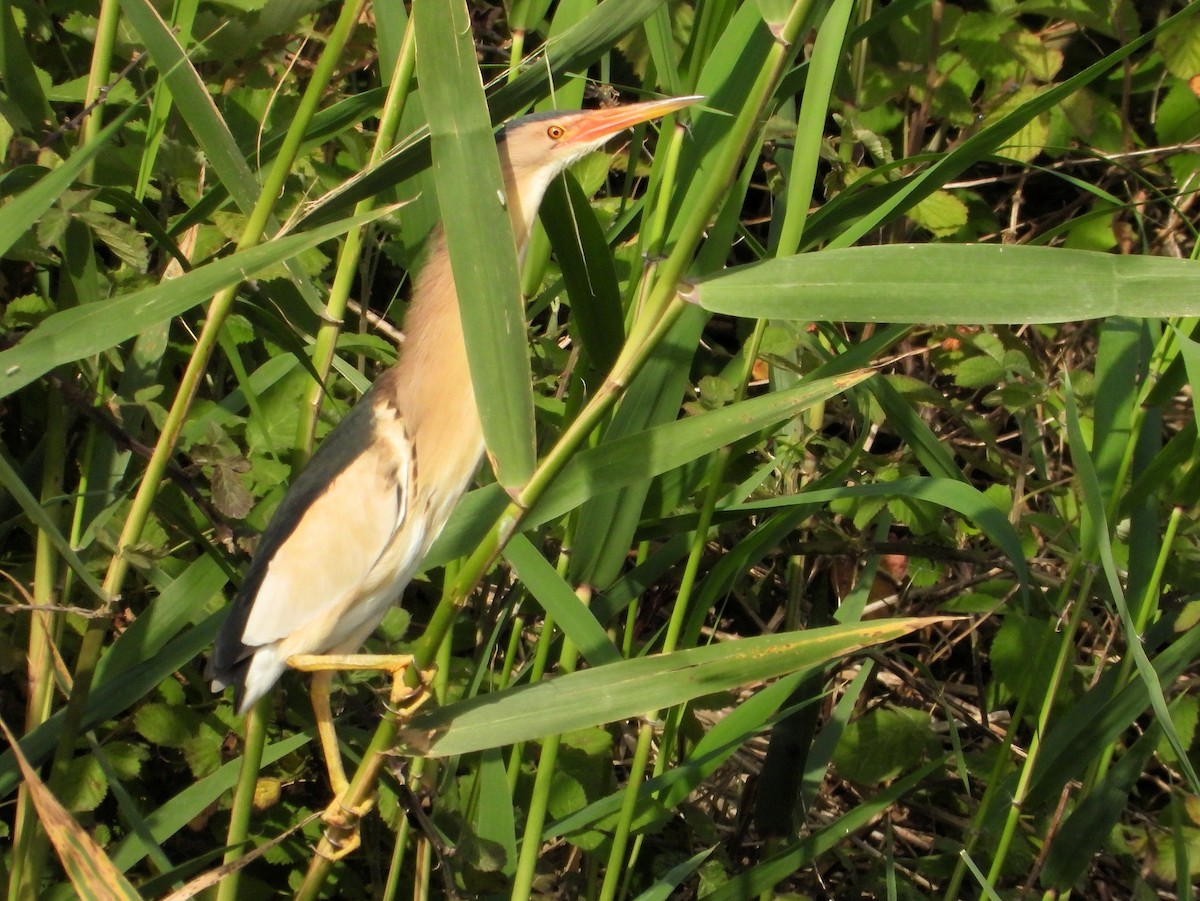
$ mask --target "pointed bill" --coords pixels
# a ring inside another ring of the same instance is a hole
[[[578,129],[567,139],[573,144],[588,144],[611,136],[625,129],[682,109],[704,98],[700,95],[680,96],[590,111],[580,116]]]

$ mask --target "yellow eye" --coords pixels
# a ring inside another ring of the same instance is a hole
[[[565,129],[559,125],[550,125],[546,131],[547,136],[552,140],[560,140],[566,133]]]

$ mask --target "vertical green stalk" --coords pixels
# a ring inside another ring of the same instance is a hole
[[[556,770],[558,752],[561,744],[561,735],[553,735],[543,742],[540,749],[534,784],[527,807],[525,830],[521,842],[511,896],[514,901],[529,898],[536,869],[553,777]],[[555,633],[554,619],[548,613],[544,618],[530,675],[530,684],[542,681]],[[566,577],[574,532],[575,516],[568,523],[556,568],[560,576]],[[563,672],[572,672],[577,668],[578,654],[572,642],[564,636],[559,659],[559,669]],[[510,792],[514,789],[523,751],[521,744],[513,747],[508,774]],[[591,589],[580,587],[575,592],[587,604],[591,598]]]
[[[507,79],[510,82],[514,81],[520,72],[520,67],[523,56],[523,51],[526,31],[522,28],[513,28],[512,33]]]
[[[18,797],[17,830],[14,834],[14,861],[10,885],[18,887],[13,897],[30,897],[35,893],[48,849],[45,835],[36,828],[23,785]],[[111,78],[111,65],[119,17],[119,0],[102,0],[84,100],[85,109],[98,101]],[[31,629],[30,662],[34,693],[27,711],[27,728],[32,728],[34,716],[48,717],[50,698],[48,681],[50,673],[48,622],[35,615]],[[43,490],[49,480],[57,480],[56,495],[61,494],[63,472],[65,467],[66,423],[61,404],[50,401],[45,440],[47,451],[43,473]],[[53,594],[54,565],[47,535],[39,532],[36,551],[35,573],[35,603],[48,603]],[[78,733],[78,715],[69,744],[60,741],[51,773],[50,788],[56,794],[61,794],[68,757]],[[84,120],[81,133],[81,145],[86,147],[96,141],[103,127],[103,108],[95,108]],[[95,157],[82,170],[81,181],[94,181]],[[92,620],[86,635],[101,631],[104,620]],[[89,645],[85,638],[78,660],[86,665],[85,651]],[[75,705],[73,692],[64,726],[72,721],[71,708]],[[98,655],[101,632],[95,642]],[[44,592],[45,601],[36,600]]]
[[[48,849],[26,783],[19,786],[12,844],[12,865],[9,877],[9,898],[16,899],[36,898]],[[30,732],[48,718],[51,709],[53,685],[53,644],[59,616],[50,612],[33,611],[31,615],[28,651],[28,674],[30,690],[26,713],[25,732]],[[41,490],[41,501],[56,529],[61,518],[66,452],[66,415],[64,402],[55,388],[48,388]],[[57,571],[57,553],[47,533],[40,529],[36,539],[32,603],[36,606],[50,606],[55,602]]]
[[[599,901],[613,901],[626,869],[622,866],[636,808],[638,793],[648,768],[655,727],[654,720],[646,718],[642,720],[639,728],[638,739],[630,767],[630,774],[622,799],[622,805],[600,891]]]
[[[268,698],[264,698],[252,708],[246,719],[245,747],[232,807],[226,842],[228,847],[222,860],[226,864],[233,863],[242,857],[245,851],[244,846],[249,833],[249,825],[262,757],[265,744],[267,711],[270,702]],[[216,895],[216,901],[236,901],[241,870],[237,868],[220,882]]]
[[[1144,591],[1137,600],[1136,607],[1131,609],[1137,634],[1143,634],[1152,615],[1157,608],[1155,602],[1158,597],[1164,571],[1172,552],[1172,548],[1182,517],[1183,509],[1177,505],[1172,508],[1160,546],[1154,569]],[[1116,746],[1110,742],[1103,750],[1083,781],[1082,796],[1086,796],[1107,773],[1116,752]],[[1124,654],[1118,664],[1116,684],[1122,687],[1129,682],[1136,665],[1131,655]]]
[[[799,248],[816,184],[820,144],[835,77],[841,68],[842,50],[855,0],[835,0],[822,23],[817,36],[796,126],[797,141],[792,156],[792,166],[788,181],[787,203],[776,251],[783,255],[793,254]]]
[[[97,23],[96,35],[84,101],[85,109],[100,99],[102,89],[107,88],[111,75],[111,64],[119,17],[119,0],[102,0]],[[82,146],[88,146],[96,139],[103,126],[103,110],[97,107],[85,119],[82,128]],[[94,177],[95,157],[83,169],[81,180],[90,183]]]
[[[123,551],[139,542],[187,415],[236,296],[237,285],[214,296],[203,327],[131,506],[103,584],[109,598],[117,596],[128,572],[130,558]],[[275,202],[279,197],[313,116],[317,111],[345,43],[366,1],[350,0],[343,7],[305,91],[288,132],[236,246],[239,251],[261,242]],[[105,617],[93,619],[82,641],[74,673],[74,689],[68,702],[51,773],[51,789],[60,793],[73,753],[108,625]]]
[[[729,451],[725,449],[715,454],[706,476],[708,487],[699,509],[699,519],[661,652],[669,653],[676,649],[686,620],[723,475],[729,460]],[[744,110],[734,128],[743,140],[728,142],[725,148],[727,162],[735,166],[756,126],[761,110],[767,102],[800,23],[807,20],[811,4],[801,1],[794,5],[782,30],[780,41],[772,49],[773,58],[760,74],[754,94],[762,103],[749,117]],[[627,784],[622,816],[618,821],[601,892],[601,901],[615,899],[621,875],[629,869],[623,864],[637,793],[646,777],[648,759],[637,753]],[[816,150],[805,154],[797,147],[796,159],[812,157],[812,171],[802,171],[793,183],[795,194],[806,184],[808,193],[788,211],[796,210],[790,240],[797,244],[805,216],[815,177]],[[735,402],[744,396],[765,328],[765,320],[759,320],[747,346],[743,372],[739,378]],[[682,711],[677,708],[666,715],[660,754],[654,766],[654,773],[662,773],[670,758]],[[660,297],[649,302],[639,322],[652,324],[645,344],[651,345],[660,309],[664,320],[671,317],[671,303],[681,312],[679,297]],[[822,122],[836,65],[826,65],[830,83],[808,100],[810,110],[819,110]],[[846,29],[843,21],[839,27],[822,28],[818,40],[834,43],[839,54]],[[671,273],[672,256],[667,261],[657,285],[673,284],[683,272]],[[637,346],[636,327],[627,346]],[[684,235],[696,226],[694,221],[685,224]],[[639,737],[639,753],[646,733],[645,725]],[[648,716],[650,723],[659,719],[661,712]],[[808,112],[810,118],[817,117],[817,112]],[[736,156],[728,156],[736,147]],[[686,238],[676,247],[687,243]]]
[[[305,458],[311,453],[323,400],[352,285],[358,269],[363,242],[369,226],[364,226],[348,232],[339,253],[330,293],[316,338],[312,362],[319,379],[311,382],[302,406],[295,445]],[[378,164],[394,144],[411,85],[415,63],[413,22],[410,18],[406,29],[367,167]],[[373,196],[357,202],[354,215],[370,212],[377,206],[377,198]]]
[[[534,653],[534,657],[530,670],[528,682],[534,684],[541,681],[547,667],[555,630],[555,621],[551,615],[547,614],[543,617]],[[511,749],[506,774],[509,791],[515,794],[525,747],[523,743],[516,743]]]
[[[1047,730],[1055,700],[1072,663],[1076,645],[1074,640],[1087,605],[1082,600],[1090,596],[1090,588],[1094,578],[1093,572],[1085,570],[1076,601],[1072,609],[1067,628],[1059,635],[1058,653],[1030,744],[1026,754],[1007,814],[1006,821],[988,872],[988,884],[994,886],[1002,873],[1005,860],[1018,826],[1023,807],[1039,757],[1041,739]]]
[[[677,649],[686,620],[712,522],[715,507],[721,496],[721,484],[731,455],[729,448],[723,448],[712,457],[705,478],[707,487],[698,511],[698,521],[661,650],[666,655]],[[637,797],[648,772],[649,739],[644,736],[653,731],[653,723],[665,718],[660,710],[645,716],[625,790],[621,816],[616,825],[600,896],[601,901],[614,900],[621,875],[630,868],[622,865],[635,810]],[[747,344],[743,368],[738,382],[733,403],[744,399],[767,321],[759,319]],[[666,713],[660,752],[652,770],[656,776],[664,772],[669,761],[683,711],[681,706]],[[647,745],[646,754],[641,753],[644,740]]]
[[[1028,689],[1021,691],[1006,734],[998,749],[990,772],[984,779],[985,789],[978,806],[972,815],[967,832],[967,839],[943,895],[944,901],[955,901],[959,899],[962,882],[968,871],[967,857],[973,853],[978,842],[983,835],[983,826],[989,819],[992,806],[1003,788],[1005,771],[1010,749],[1016,737],[1018,724],[1023,721],[1030,694]],[[1078,571],[1077,560],[1065,577],[1059,597],[1059,608],[1064,609],[1071,602],[1068,593]],[[1048,648],[1052,634],[1046,633],[1038,647],[1033,650],[1031,659],[1040,659]],[[1060,657],[1064,643],[1060,642]],[[1067,640],[1066,644],[1073,645],[1073,640]]]
[[[511,895],[512,901],[528,901],[531,895],[550,796],[562,735],[556,734],[549,737],[542,742],[534,783],[527,812],[525,828],[521,843]],[[564,636],[560,654],[559,669],[566,674],[576,669],[577,653],[571,640]],[[587,598],[582,589],[579,593],[586,603]]]
[[[133,195],[139,200],[143,200],[154,175],[155,165],[173,103],[173,95],[164,79],[156,85],[147,121],[143,152],[139,161],[139,169]],[[200,0],[174,0],[169,24],[181,46],[188,47],[193,43],[192,28]]]

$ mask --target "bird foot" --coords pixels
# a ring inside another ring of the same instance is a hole
[[[410,718],[422,706],[431,698],[430,686],[438,668],[434,667],[418,671],[420,682],[416,687],[409,687],[403,678],[408,666],[392,672],[393,680],[388,709],[403,722]]]
[[[374,799],[369,799],[357,805],[344,804],[345,790],[339,792],[333,801],[322,814],[321,820],[325,825],[324,844],[317,852],[330,861],[337,861],[354,852],[361,844],[359,825],[361,820],[374,806]],[[329,853],[324,850],[325,844],[333,850]]]

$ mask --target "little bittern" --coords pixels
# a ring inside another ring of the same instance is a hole
[[[477,468],[485,446],[472,388],[449,256],[440,229],[433,234],[425,263],[417,277],[405,323],[406,340],[397,366],[384,373],[322,444],[289,490],[259,542],[249,573],[215,642],[209,669],[215,691],[233,684],[239,711],[244,712],[269,690],[288,666],[313,671],[313,704],[334,792],[341,796],[347,785],[330,716],[329,689],[333,669],[370,668],[397,671],[394,662],[355,654],[409,582]],[[540,113],[514,121],[500,132],[498,148],[514,235],[522,252],[545,190],[555,175],[624,128],[676,111],[699,98],[685,96],[593,111]]]

